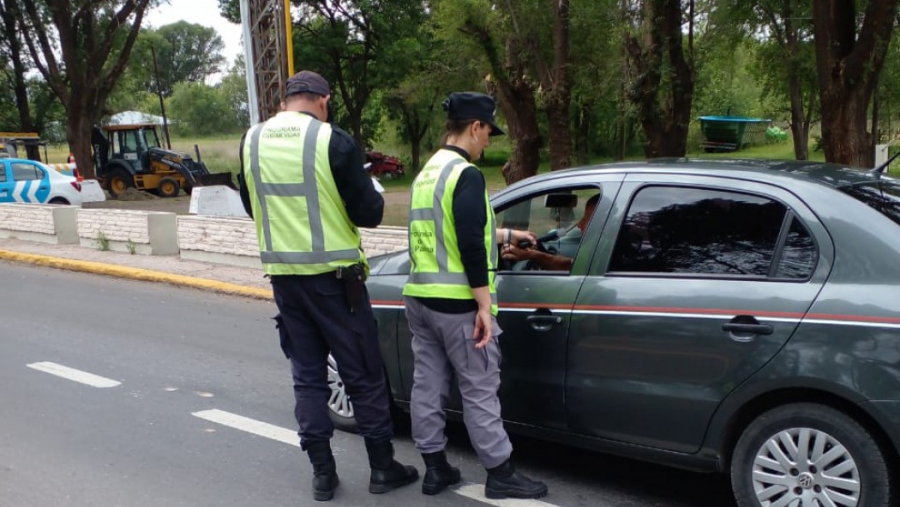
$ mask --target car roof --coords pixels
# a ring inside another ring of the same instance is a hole
[[[835,188],[863,184],[867,182],[875,182],[880,179],[867,170],[834,163],[788,160],[758,159],[702,159],[680,158],[662,158],[633,162],[621,162],[579,167],[540,175],[553,178],[553,174],[570,175],[574,173],[607,172],[623,172],[632,173],[668,171],[677,174],[696,174],[705,172],[766,182],[781,179],[783,183],[800,180],[816,183]],[[882,180],[897,181],[887,176],[881,176]]]

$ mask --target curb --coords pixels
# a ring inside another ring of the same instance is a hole
[[[111,265],[88,261],[73,260],[49,256],[0,250],[0,260],[31,264],[64,270],[89,273],[134,280],[169,284],[177,286],[189,287],[223,294],[236,295],[272,301],[273,297],[271,290],[245,286],[211,280],[161,272],[138,268],[132,268],[116,265]]]

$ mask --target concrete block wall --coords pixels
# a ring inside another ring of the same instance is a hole
[[[261,268],[254,222],[248,218],[196,216],[177,216],[171,213],[131,210],[101,209],[83,209],[75,207],[22,204],[0,204],[0,238],[15,238],[32,241],[79,244],[85,248],[100,249],[100,236],[105,237],[109,250],[148,255],[176,255],[180,253],[181,258],[256,268]],[[408,248],[407,229],[399,227],[381,227],[374,229],[361,229],[363,248],[368,258]]]
[[[75,229],[77,207],[19,203],[0,204],[0,238],[14,238],[23,240],[47,243],[66,244],[79,243]]]
[[[362,238],[363,248],[368,258],[382,254],[394,252],[408,248],[408,234],[406,228],[385,226],[374,229],[360,229]]]
[[[181,257],[186,259],[229,264],[250,267],[261,267],[257,237],[254,223],[251,219],[233,218],[222,218],[203,216],[178,216],[178,241]]]
[[[130,210],[96,209],[78,209],[77,214],[77,230],[80,243],[83,247],[98,248],[101,235],[107,239],[110,250],[128,252],[130,248],[134,248],[134,253],[146,255],[173,255],[178,254],[176,214],[172,213]]]

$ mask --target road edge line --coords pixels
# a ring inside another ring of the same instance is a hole
[[[189,287],[224,294],[244,296],[257,299],[272,300],[273,295],[271,290],[234,284],[212,280],[168,273],[139,268],[134,268],[117,265],[104,264],[99,262],[75,260],[49,256],[4,250],[0,249],[0,259],[15,262],[43,266],[63,270],[97,274],[106,276],[158,283],[164,283],[177,286]]]

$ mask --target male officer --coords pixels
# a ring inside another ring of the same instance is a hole
[[[313,486],[315,500],[331,500],[339,482],[330,443],[334,427],[328,413],[327,355],[333,354],[354,407],[360,434],[364,437],[371,470],[369,492],[383,493],[415,481],[419,475],[414,467],[402,465],[393,459],[392,428],[387,390],[375,321],[364,283],[369,269],[357,227],[376,227],[382,220],[384,202],[363,168],[360,148],[346,132],[327,123],[330,90],[327,81],[312,71],[301,71],[287,80],[282,113],[250,129],[242,141],[241,196],[246,210],[255,219],[262,263],[272,283],[275,300],[281,314],[277,319],[283,350],[291,363],[301,448],[307,452],[314,471]]]
[[[532,232],[496,228],[494,212],[490,204],[483,175],[470,161],[479,159],[490,137],[502,134],[494,119],[495,102],[492,98],[479,92],[452,93],[444,105],[448,115],[444,146],[431,157],[413,183],[409,220],[411,272],[403,293],[411,333],[415,365],[411,404],[413,437],[427,467],[422,487],[423,494],[432,495],[461,480],[459,470],[449,465],[444,450],[446,444],[444,403],[449,394],[451,378],[455,375],[463,401],[463,416],[471,442],[488,474],[484,493],[489,498],[538,498],[547,494],[547,485],[518,473],[511,459],[512,447],[501,418],[498,391],[500,380],[500,348],[495,338],[501,332],[495,318],[498,311],[494,278],[498,257],[498,239],[506,242],[537,241]]]

